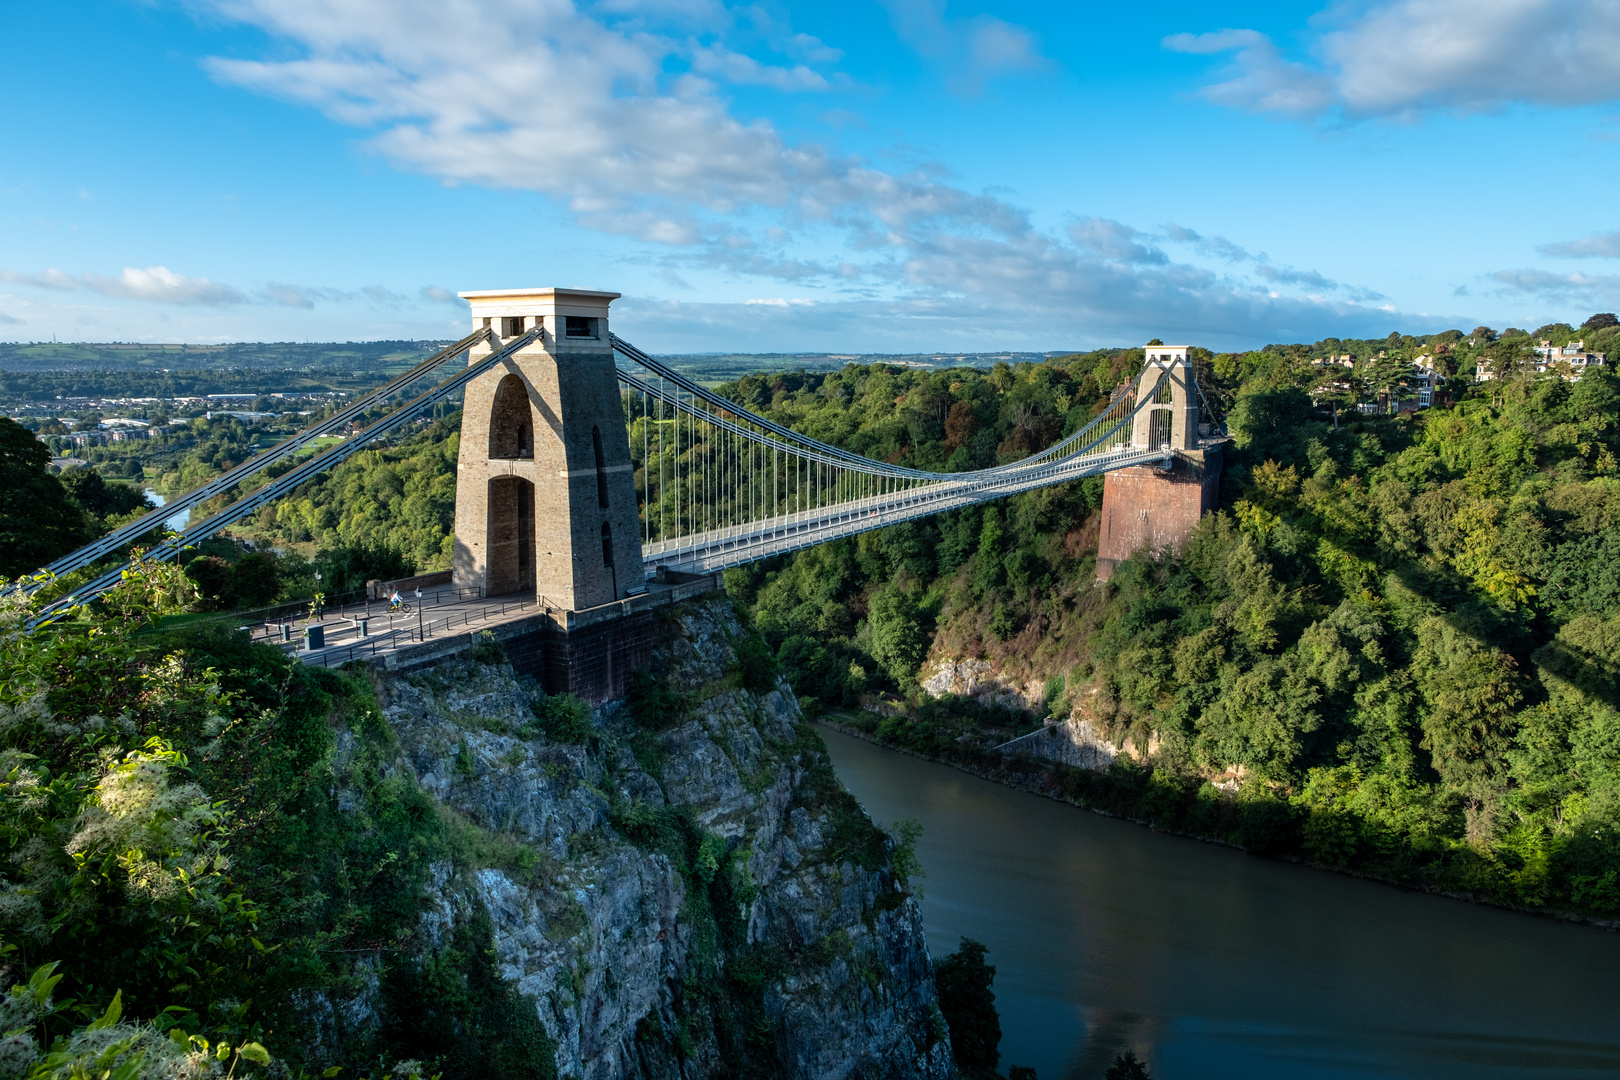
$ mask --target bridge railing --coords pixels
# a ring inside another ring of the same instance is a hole
[[[475,607],[459,608],[450,614],[434,619],[402,617],[400,626],[393,626],[348,643],[335,644],[316,650],[301,650],[298,641],[279,643],[283,651],[307,664],[318,663],[324,667],[338,666],[351,660],[364,659],[430,640],[434,635],[461,629],[470,631],[485,623],[499,622],[514,614],[555,610],[555,606],[542,597],[498,599]]]

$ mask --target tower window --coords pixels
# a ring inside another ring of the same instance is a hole
[[[603,558],[604,567],[610,567],[614,565],[612,545],[612,538],[610,525],[604,522],[601,527],[601,538]]]
[[[513,337],[521,335],[524,331],[524,317],[502,317],[502,337]]]
[[[569,338],[592,338],[596,336],[595,329],[595,319],[587,317],[565,316],[565,336]]]

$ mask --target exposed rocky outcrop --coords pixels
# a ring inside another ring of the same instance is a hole
[[[932,661],[919,680],[920,687],[933,696],[956,695],[976,698],[984,703],[1022,709],[1037,709],[1044,704],[1044,682],[1022,686],[1010,680],[987,660],[942,658]]]
[[[571,742],[534,718],[548,708],[542,694],[503,663],[461,657],[418,674],[380,678],[377,696],[397,738],[399,776],[418,784],[469,832],[469,855],[435,864],[414,946],[427,954],[485,925],[499,974],[534,1008],[554,1047],[557,1075],[582,1079],[730,1076],[944,1078],[954,1073],[916,903],[892,870],[890,839],[877,832],[834,778],[819,738],[802,718],[790,687],[742,668],[735,644],[749,635],[724,600],[689,606],[668,621],[653,666],[659,677],[635,710],[618,701],[592,710],[587,737]],[[328,1037],[340,1043],[374,1022],[376,985],[360,977],[349,1000],[310,1002]]]
[[[996,746],[994,750],[1007,754],[1022,754],[1067,765],[1098,770],[1106,770],[1122,751],[1111,742],[1101,737],[1090,720],[1070,718],[1066,720],[1049,723],[1039,729]]]

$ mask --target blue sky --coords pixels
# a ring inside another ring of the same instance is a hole
[[[467,324],[456,290],[555,285],[616,290],[614,329],[652,351],[894,351],[1082,348],[1162,337],[1229,349],[1324,337],[1573,321],[1620,306],[1620,8],[1608,0],[1395,0],[1379,3],[976,4],[922,0],[798,5],[707,0],[87,0],[0,6],[0,338],[134,341],[339,340],[457,336]]]

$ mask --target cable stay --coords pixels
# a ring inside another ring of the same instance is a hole
[[[341,463],[367,445],[399,428],[423,409],[448,398],[478,376],[538,340],[541,330],[536,328],[507,341],[505,345],[400,406],[364,430],[315,454],[268,484],[249,493],[212,516],[162,540],[145,555],[150,560],[167,561],[186,548],[288,494],[307,481]],[[337,417],[329,418],[265,454],[187,495],[185,504],[193,506],[234,486],[223,482],[233,475],[237,483],[291,453],[283,448],[298,442],[308,443],[315,432],[327,430],[345,414],[350,418],[363,412],[362,402],[376,403],[387,397],[387,392],[412,381],[484,339],[489,332],[482,329],[346,409]],[[29,625],[38,625],[68,607],[91,600],[118,584],[131,564],[125,563],[102,574],[68,596],[42,608]],[[119,545],[108,540],[130,528],[126,527],[60,561],[58,565],[73,563],[75,569],[94,561],[82,555],[93,547],[108,553]],[[125,534],[136,538],[152,526]],[[174,512],[169,505],[159,509],[164,517]],[[132,525],[138,525],[157,515],[150,513]]]
[[[96,562],[153,530],[177,514],[192,509],[279,461],[297,454],[332,429],[343,426],[385,401],[400,389],[410,385],[483,340],[490,331],[481,329],[452,345],[438,351],[427,360],[266,451],[226,471],[216,478],[117,528],[45,568],[45,573],[59,577]],[[24,586],[31,591],[35,586],[30,583]]]

